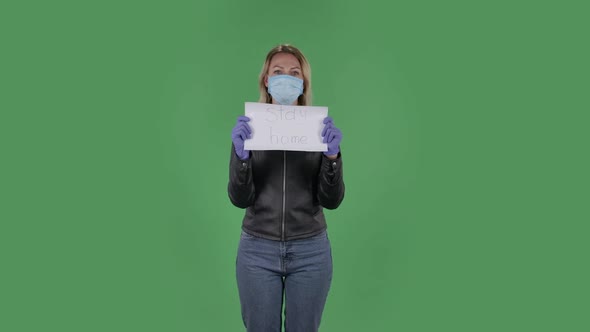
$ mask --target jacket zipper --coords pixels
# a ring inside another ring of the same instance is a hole
[[[281,237],[282,241],[285,241],[285,200],[286,180],[286,151],[283,151],[283,174],[282,195],[282,218]]]

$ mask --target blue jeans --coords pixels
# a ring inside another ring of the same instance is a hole
[[[322,314],[332,279],[332,262],[331,247],[326,231],[309,238],[289,241],[274,241],[253,236],[242,231],[236,263],[236,274],[239,292],[243,322],[248,332],[281,332],[283,297],[285,303],[285,332],[309,332],[318,331]]]

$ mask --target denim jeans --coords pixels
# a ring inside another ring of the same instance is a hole
[[[289,241],[274,241],[253,236],[242,231],[236,262],[236,272],[243,322],[248,332],[280,332],[282,323],[282,307],[284,298],[285,332],[311,332],[318,331],[322,314],[332,279],[332,262],[331,247],[326,231],[309,238]]]

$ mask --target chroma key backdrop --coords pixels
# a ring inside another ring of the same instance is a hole
[[[312,65],[313,105],[326,107],[343,134],[342,156],[346,196],[338,210],[325,210],[334,263],[334,276],[320,328],[321,332],[571,332],[590,331],[589,243],[588,80],[588,6],[582,1],[458,1],[309,0],[25,1],[3,0],[0,5],[0,330],[4,332],[244,332],[234,270],[243,211],[230,203],[227,194],[232,129],[246,102],[258,102],[258,77],[267,52],[278,43],[291,43],[302,50]]]

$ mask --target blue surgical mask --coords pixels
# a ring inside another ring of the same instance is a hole
[[[287,75],[276,75],[268,77],[268,91],[275,100],[279,103],[283,105],[292,105],[298,97],[302,94],[303,90],[303,80],[299,78],[293,76]]]

